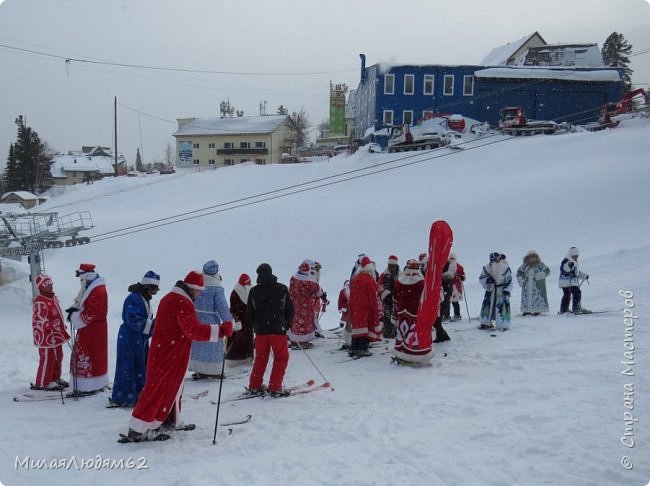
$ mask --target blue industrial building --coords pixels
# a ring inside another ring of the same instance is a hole
[[[579,123],[597,120],[602,104],[620,100],[623,93],[623,82],[621,70],[617,68],[597,67],[445,65],[390,65],[376,64],[366,68],[365,55],[361,54],[361,78],[354,96],[354,137],[369,141],[373,134],[388,126],[406,124],[413,125],[431,113],[459,114],[494,126],[498,124],[499,110],[506,106],[521,106],[529,118]]]

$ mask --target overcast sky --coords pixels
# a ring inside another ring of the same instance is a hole
[[[49,146],[63,152],[89,145],[113,146],[113,99],[118,98],[118,148],[133,164],[137,147],[142,147],[145,162],[163,158],[166,145],[174,142],[175,118],[218,116],[220,102],[227,99],[247,115],[258,115],[260,102],[266,101],[266,112],[272,114],[282,104],[291,112],[305,109],[313,126],[328,118],[329,82],[344,83],[355,89],[359,80],[359,53],[366,53],[368,66],[379,62],[433,64],[479,64],[491,49],[536,31],[548,42],[597,42],[600,48],[611,31],[621,32],[637,52],[650,49],[650,6],[647,0],[546,0],[534,2],[518,0],[402,0],[398,1],[312,0],[245,0],[241,1],[187,0],[182,2],[131,0],[0,0],[0,166],[4,166],[10,144],[16,140],[15,118],[21,113]],[[634,82],[650,88],[650,52],[631,57]],[[96,61],[143,66],[139,68],[100,64]],[[176,71],[150,68],[172,68]]]

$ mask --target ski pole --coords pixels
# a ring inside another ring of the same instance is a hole
[[[71,369],[70,371],[72,376],[73,388],[73,398],[75,401],[78,400],[78,388],[77,390],[78,385],[76,371],[76,360],[77,356],[76,339],[76,332],[73,328],[71,323],[72,337],[71,362]]]
[[[470,316],[468,303],[467,300],[467,295],[464,286],[464,284],[461,280],[461,286],[464,298],[466,304],[466,308],[468,319],[468,321],[471,321],[472,319]]]
[[[57,367],[57,371],[59,371],[59,382],[60,380],[60,376],[62,365],[59,360],[56,350],[56,346],[53,350],[55,358],[55,364]],[[63,387],[60,383],[56,383],[59,385],[60,389],[61,400],[62,404],[65,404],[64,400],[63,391]],[[51,341],[53,345],[54,343],[54,335],[53,328],[50,332],[51,336]]]
[[[497,283],[494,283],[494,287],[492,292],[491,299],[490,313],[489,317],[490,321],[490,325],[495,328],[496,326],[497,298],[497,294],[498,288],[496,284]]]
[[[317,366],[311,358],[307,352],[301,345],[299,342],[295,341],[295,342],[298,346],[303,352],[312,365],[320,375],[323,379],[325,383],[327,383],[330,387],[333,392],[335,388],[331,387],[330,383]]]
[[[224,355],[222,363],[221,373],[219,383],[219,387],[217,401],[217,407],[215,421],[214,432],[212,444],[216,446],[216,439],[218,423],[220,407],[221,399],[221,395],[224,376],[225,370],[225,358],[229,351],[232,346],[232,342],[227,350],[225,345],[224,348]]]

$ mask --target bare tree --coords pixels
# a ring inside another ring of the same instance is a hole
[[[298,113],[294,112],[290,117],[294,124],[297,132],[296,139],[297,146],[300,147],[304,145],[308,138],[308,132],[310,128],[309,118],[306,112],[302,106]]]
[[[167,143],[167,145],[164,152],[165,159],[165,163],[169,166],[170,166],[174,165],[175,159],[175,152],[171,144],[172,143]]]

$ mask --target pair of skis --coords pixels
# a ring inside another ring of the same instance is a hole
[[[171,438],[170,434],[160,432],[148,438],[146,434],[138,440],[121,433],[119,434],[118,443],[133,443],[155,441],[164,441]],[[241,418],[218,424],[221,427],[227,427],[228,435],[231,435],[233,431],[232,426],[245,424],[250,422],[253,416],[249,414]],[[189,431],[196,430],[194,424],[190,424],[184,428],[175,429],[175,431]]]
[[[316,383],[313,379],[311,379],[302,384],[286,388],[289,393],[287,396],[292,396],[305,394],[324,389],[331,388],[330,382],[324,382],[318,385]],[[227,403],[255,398],[264,398],[268,394],[256,395],[243,394],[230,399],[222,400],[221,403]],[[217,406],[218,401],[211,400],[210,403]]]
[[[13,397],[13,401],[18,402],[33,402],[53,400],[61,400],[61,391],[53,392],[42,391],[42,392],[37,391],[35,392],[28,392],[19,394]],[[82,398],[99,395],[99,392],[80,392],[76,393],[72,392],[63,393],[63,398],[75,400],[79,398]]]

